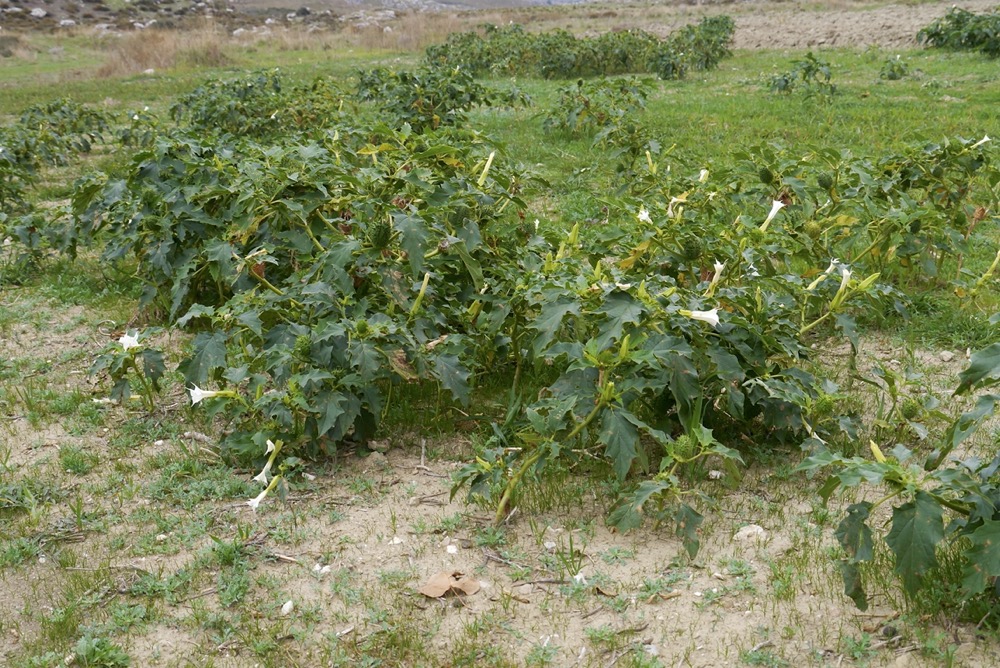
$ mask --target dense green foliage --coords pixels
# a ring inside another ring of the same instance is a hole
[[[951,8],[945,16],[934,21],[919,31],[917,35],[918,41],[932,47],[953,50],[966,50],[977,51],[993,58],[1000,57],[1000,11],[995,10],[982,14],[977,14],[956,6]]]
[[[393,120],[397,125],[408,124],[417,132],[427,128],[434,129],[442,125],[454,125],[466,119],[466,113],[474,107],[501,105],[513,106],[527,103],[527,98],[516,90],[504,93],[489,88],[477,82],[470,71],[457,67],[451,70],[434,67],[425,67],[415,71],[394,71],[385,67],[359,72],[358,96],[361,100],[378,103],[387,117],[386,121]]]
[[[682,30],[664,45],[637,33],[618,33],[591,41],[505,29],[458,36],[427,56],[433,65],[413,71],[365,70],[355,90],[326,79],[291,86],[275,71],[205,84],[178,100],[168,121],[143,110],[119,122],[116,135],[130,153],[75,183],[70,216],[41,223],[23,242],[28,248],[95,249],[108,263],[135,266],[150,315],[192,332],[191,350],[180,366],[193,401],[225,416],[227,454],[268,464],[256,479],[267,485],[253,507],[272,489],[282,491],[299,458],[327,455],[345,442],[363,443],[374,436],[404,385],[416,384],[467,405],[487,377],[510,387],[505,408],[455,482],[504,521],[530,480],[586,460],[600,462],[620,493],[610,506],[609,522],[621,529],[636,528],[646,517],[671,523],[692,556],[697,552],[702,492],[687,473],[712,465],[737,482],[743,442],[801,445],[815,455],[808,468],[838,467],[822,494],[866,480],[892,485],[900,523],[886,537],[908,590],[933,564],[934,551],[945,535],[966,535],[979,548],[993,530],[994,468],[953,461],[948,455],[994,407],[988,397],[940,438],[942,448],[924,461],[928,478],[910,472],[906,445],[893,450],[894,463],[873,446],[874,462],[843,455],[866,430],[865,417],[841,405],[843,388],[819,374],[812,345],[825,337],[842,337],[857,349],[857,314],[871,321],[905,316],[910,285],[945,285],[975,305],[992,282],[998,263],[984,273],[964,268],[1000,187],[991,141],[962,137],[911,140],[897,149],[875,152],[764,143],[734,149],[706,170],[660,147],[667,142],[643,124],[642,111],[652,87],[635,79],[580,81],[557,90],[555,101],[535,114],[550,135],[593,135],[598,148],[619,159],[614,192],[602,193],[599,218],[560,212],[557,222],[530,213],[528,196],[544,195],[547,185],[469,120],[473,107],[527,101],[475,82],[470,71],[506,72],[493,55],[525,49],[512,63],[532,68],[532,49],[550,39],[620,71],[687,49],[681,69],[653,68],[664,77],[718,62],[702,42],[724,49],[732,26],[720,24]],[[148,411],[167,372],[149,331],[127,335],[104,351],[93,369],[112,378],[114,399],[142,395]],[[87,114],[51,107],[11,136],[62,136],[44,141],[63,155],[110,131]],[[858,564],[871,559],[870,506],[854,505],[840,530],[849,584],[859,582]],[[33,165],[0,151],[10,186],[2,202],[24,200],[22,182]],[[829,66],[809,55],[787,78],[799,85],[829,85]],[[559,77],[601,74],[575,55],[534,74]],[[929,437],[931,408],[899,408],[909,433]],[[997,372],[976,355],[961,390],[983,388]],[[984,582],[997,571],[976,546],[965,557]],[[448,62],[464,43],[480,44],[475,63]],[[946,511],[966,522],[958,533],[938,527]],[[608,56],[611,43],[626,44],[617,60]],[[866,600],[859,584],[848,592],[860,605]]]
[[[705,70],[715,68],[721,60],[730,54],[729,47],[736,24],[727,16],[704,18],[698,25],[686,26],[663,40],[640,30],[609,32],[593,38],[578,38],[565,31],[528,33],[519,25],[500,27],[487,25],[484,36],[474,32],[451,34],[445,44],[427,48],[426,61],[434,67],[457,67],[475,74],[518,75],[536,76],[548,79],[586,77],[605,75],[651,73],[665,79],[680,79],[690,70]]]

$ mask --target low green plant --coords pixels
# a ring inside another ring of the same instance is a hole
[[[879,78],[887,80],[894,81],[902,79],[910,74],[910,68],[908,62],[902,59],[903,58],[899,55],[887,59],[883,64],[879,73]]]
[[[131,657],[119,646],[106,638],[85,636],[78,640],[74,647],[75,665],[87,668],[128,668],[131,664]]]
[[[620,124],[643,109],[651,87],[650,82],[632,77],[627,78],[585,80],[580,78],[576,83],[557,89],[558,98],[552,108],[547,112],[542,124],[546,131],[562,131],[573,135],[594,133]]]
[[[770,81],[769,87],[772,92],[782,94],[790,94],[796,91],[802,91],[807,98],[816,96],[829,101],[836,92],[836,86],[831,82],[832,72],[830,63],[817,57],[811,51],[806,54],[804,59],[792,61],[792,69],[773,76]]]
[[[114,343],[109,344],[95,360],[90,369],[91,375],[107,373],[113,383],[109,398],[120,403],[127,402],[134,393],[139,397],[148,411],[152,413],[156,407],[156,397],[160,390],[160,382],[165,372],[164,356],[162,351],[149,345],[149,340],[159,334],[163,329],[154,327],[141,331],[127,331]]]
[[[861,501],[850,505],[835,534],[846,555],[840,563],[846,593],[862,611],[868,604],[860,566],[875,559],[875,535],[868,523],[874,512],[883,504],[894,503],[889,531],[881,537],[893,555],[894,570],[906,595],[914,598],[922,589],[928,573],[939,566],[938,551],[946,542],[959,553],[964,566],[960,572],[961,582],[954,583],[965,602],[993,588],[1000,569],[993,546],[1000,537],[1000,490],[995,477],[1000,465],[1000,455],[986,461],[967,455],[962,458],[952,456],[992,414],[1000,400],[1000,395],[985,394],[977,398],[973,407],[960,415],[936,441],[934,450],[920,461],[916,452],[898,443],[886,454],[875,441],[870,441],[871,460],[861,457],[845,458],[826,449],[808,458],[799,468],[812,473],[831,466],[835,469],[818,491],[825,502],[838,488],[851,488],[866,484],[887,486],[888,493],[875,501]],[[972,355],[969,366],[961,373],[955,396],[1000,384],[1000,344],[995,344]]]

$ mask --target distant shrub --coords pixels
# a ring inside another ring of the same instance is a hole
[[[603,76],[631,73],[653,73],[664,79],[682,78],[689,70],[705,70],[715,68],[721,59],[730,55],[730,45],[735,25],[729,16],[704,18],[699,24],[684,27],[663,40],[641,30],[609,32],[594,38],[578,38],[563,30],[529,34],[519,24],[505,27],[487,26],[484,34],[469,32],[452,34],[445,43],[429,47],[426,52],[426,61],[432,66],[460,68],[475,74],[528,75],[550,79]]]
[[[945,16],[936,20],[918,32],[917,40],[927,46],[952,50],[965,50],[978,51],[992,58],[1000,57],[1000,11],[996,9],[984,14],[978,14],[953,6]]]

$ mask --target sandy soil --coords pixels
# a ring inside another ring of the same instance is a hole
[[[101,428],[83,437],[65,432],[57,420],[42,425],[8,425],[5,482],[36,477],[59,485],[67,499],[13,517],[12,529],[41,541],[38,556],[0,572],[0,666],[29,650],[42,631],[41,619],[59,614],[75,586],[100,595],[86,622],[99,624],[108,609],[145,605],[155,617],[115,637],[138,666],[187,666],[193,656],[223,667],[331,665],[338,651],[357,657],[418,633],[424,652],[397,665],[473,665],[526,665],[543,658],[554,666],[649,665],[707,667],[753,665],[794,666],[937,666],[943,658],[929,649],[929,636],[952,648],[956,665],[976,668],[1000,665],[1000,647],[978,637],[971,626],[900,617],[901,601],[892,583],[869,582],[872,608],[861,614],[842,593],[832,532],[843,504],[838,498],[827,512],[816,502],[811,487],[785,465],[754,466],[736,490],[706,479],[697,484],[719,502],[706,510],[699,555],[691,560],[668,527],[615,534],[604,525],[605,498],[592,481],[571,476],[550,484],[533,503],[548,507],[516,513],[502,532],[490,530],[490,514],[449,495],[452,476],[472,449],[463,438],[425,442],[423,434],[399,434],[377,445],[382,452],[346,453],[335,466],[306,465],[314,480],[300,478],[288,500],[268,499],[256,514],[247,507],[245,493],[188,507],[162,495],[161,471],[172,462],[199,460],[227,480],[246,480],[253,474],[220,467],[205,442],[180,433],[166,439],[136,433],[125,448],[112,449]],[[32,304],[37,320],[53,324],[51,337],[19,328],[7,331],[3,348],[11,359],[54,359],[53,346],[100,348],[104,323],[46,304]],[[237,604],[223,600],[227,571],[204,556],[242,535],[250,589]],[[434,599],[418,592],[435,573],[458,570],[481,587],[472,595]],[[947,385],[965,360],[961,353],[944,362],[936,351],[915,353],[930,386]],[[82,477],[60,470],[58,449],[71,445],[96,454],[102,465]],[[886,342],[871,341],[862,348],[862,368],[880,360],[899,371],[908,362]],[[165,599],[136,594],[134,587],[144,578],[162,583],[192,581]],[[89,354],[39,372],[63,387],[85,363]],[[111,469],[126,477],[113,486],[135,494],[125,504],[103,480]],[[109,406],[106,420],[113,434],[131,417],[123,409]],[[74,521],[70,501],[77,498],[87,510],[80,529]],[[834,367],[842,366],[847,350],[832,350],[826,356]]]

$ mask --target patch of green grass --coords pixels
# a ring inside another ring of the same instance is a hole
[[[96,454],[91,453],[74,446],[63,446],[59,452],[59,460],[61,468],[70,474],[81,476],[88,474],[98,465],[99,459]]]
[[[37,541],[22,537],[0,542],[0,568],[6,568],[20,565],[39,556],[40,552],[40,548]]]
[[[749,666],[760,666],[766,668],[789,668],[791,664],[771,650],[766,648],[743,651],[740,655],[740,660],[742,664]]]
[[[257,491],[250,482],[237,475],[234,471],[223,465],[209,465],[195,459],[188,457],[167,465],[159,471],[159,476],[147,486],[146,493],[149,498],[159,501],[176,503],[190,511],[203,502],[236,499],[249,499],[256,495]]]

